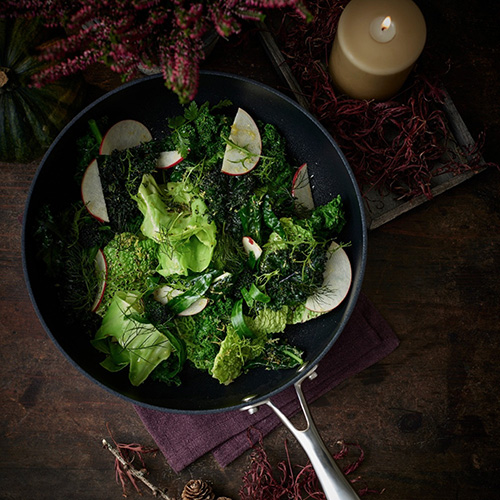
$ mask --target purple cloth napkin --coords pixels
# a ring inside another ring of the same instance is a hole
[[[270,408],[263,406],[253,416],[245,411],[234,410],[215,414],[200,415],[168,413],[137,406],[134,407],[149,432],[173,469],[178,472],[209,451],[223,468],[251,447],[247,434],[250,425],[265,435],[282,423]],[[400,342],[388,324],[364,295],[360,295],[349,321],[336,343],[320,362],[315,379],[305,381],[302,388],[308,402],[312,402],[349,377],[372,365],[393,351]],[[273,398],[273,403],[289,417],[298,412],[300,405],[293,386],[286,389]]]

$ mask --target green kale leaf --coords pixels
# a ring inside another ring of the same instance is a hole
[[[317,239],[330,235],[333,233],[340,233],[345,225],[346,223],[345,212],[340,194],[339,195],[326,204],[315,208],[310,217],[306,223]]]
[[[307,227],[303,227],[291,218],[280,218],[280,224],[285,234],[285,239],[273,232],[268,241],[263,247],[263,253],[259,262],[259,274],[256,282],[272,300],[268,307],[278,310],[285,306],[295,307],[304,302],[311,295],[319,289],[323,282],[323,273],[326,260],[326,243],[316,241],[313,234]]]
[[[176,322],[179,337],[185,342],[187,350],[187,359],[198,369],[212,373],[212,369],[221,344],[226,334],[226,327],[230,320],[232,305],[232,300],[212,300],[203,311],[194,316],[177,317]]]
[[[114,150],[110,155],[98,157],[99,173],[110,221],[109,224],[115,232],[136,232],[142,220],[141,214],[133,197],[137,192],[142,180],[143,175],[152,173],[156,171],[157,159],[161,151],[165,150],[165,145],[163,141],[150,141],[133,148],[122,150]]]

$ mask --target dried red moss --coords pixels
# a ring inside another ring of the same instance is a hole
[[[326,500],[325,495],[321,489],[317,476],[310,462],[304,466],[292,465],[286,441],[285,445],[286,459],[273,466],[270,461],[263,445],[262,435],[251,427],[248,432],[248,437],[252,445],[249,469],[242,478],[242,486],[240,490],[240,500]],[[351,474],[358,469],[364,460],[364,450],[357,444],[339,441],[340,450],[332,456],[339,464],[346,475]],[[358,495],[362,496],[371,493],[379,494],[382,492],[364,487],[358,490]],[[358,450],[358,454],[354,459],[350,458],[352,449]],[[257,433],[257,442],[252,441],[252,430]],[[359,481],[359,476],[351,480],[353,483]],[[348,461],[342,466],[341,461]]]

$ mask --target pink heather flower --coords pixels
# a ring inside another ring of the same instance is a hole
[[[160,66],[167,87],[173,90],[182,102],[193,99],[197,92],[200,61],[204,58],[203,45],[203,35],[210,30],[214,30],[223,38],[240,32],[242,21],[246,19],[261,19],[266,9],[290,8],[303,18],[307,12],[302,0],[61,0],[0,0],[0,18],[16,17],[39,18],[49,27],[64,27],[68,37],[48,45],[41,55],[41,59],[52,64],[35,75],[34,82],[39,86],[85,69],[100,61],[128,79],[137,72],[137,66],[142,63],[155,64]]]

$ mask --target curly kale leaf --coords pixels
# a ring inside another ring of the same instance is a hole
[[[242,223],[239,212],[247,203],[250,196],[258,187],[258,183],[255,177],[250,174],[238,176],[231,176],[220,172],[220,164],[211,171],[205,175],[200,179],[199,188],[205,202],[209,211],[209,215],[214,222],[219,226],[224,226],[227,233],[232,235],[236,239],[241,238],[242,232]]]
[[[268,281],[265,288],[266,292],[272,299],[271,307],[279,309],[285,305],[290,306],[296,306],[302,303],[317,290],[321,287],[323,280],[323,273],[325,260],[324,255],[324,251],[316,248],[311,253],[307,254],[299,252],[296,253],[298,259],[307,259],[308,262],[304,264],[304,261],[294,259],[280,251],[275,254],[274,265],[271,269],[280,271]],[[278,259],[283,259],[283,264],[277,263]],[[269,269],[269,261],[266,265]]]
[[[176,318],[176,324],[179,335],[186,344],[187,352],[187,358],[196,368],[211,373],[215,359],[220,349],[220,345],[226,334],[226,325],[230,323],[230,319],[233,303],[229,298],[224,300],[215,300],[210,302],[205,309],[194,317],[190,316]]]
[[[109,225],[116,232],[137,232],[142,221],[142,216],[133,197],[138,190],[144,175],[155,172],[157,159],[160,153],[166,149],[163,141],[151,141],[123,151],[114,150],[109,156],[102,156],[98,158],[100,177],[106,202],[106,206],[110,220]]]
[[[337,234],[341,232],[346,223],[345,211],[344,209],[342,200],[340,195],[339,195],[326,204],[315,208],[310,217],[306,223],[307,227],[312,231],[316,238],[321,238],[335,233]]]
[[[299,225],[291,219],[283,218],[279,221],[286,234],[286,238],[281,238],[277,233],[272,233],[269,240],[264,246],[264,250],[259,263],[259,271],[258,284],[265,287],[265,293],[270,296],[272,300],[269,306],[275,309],[279,309],[284,306],[296,306],[300,304],[320,288],[323,282],[323,274],[326,261],[326,242],[317,242],[311,232]]]
[[[100,145],[102,141],[102,131],[107,129],[108,118],[105,117],[98,120],[89,119],[88,128],[85,134],[79,137],[76,142],[76,149],[79,161],[78,162],[76,175],[75,177],[78,184],[80,184],[84,173],[89,164],[96,158],[98,157]]]
[[[286,141],[275,126],[271,124],[259,125],[261,130],[262,146],[262,154],[259,165],[250,173],[258,179],[260,189],[267,194],[274,211],[278,217],[289,216],[292,214],[294,208],[293,199],[291,195],[291,185],[296,167],[290,163],[286,151]]]
[[[263,243],[261,239],[262,213],[259,200],[256,195],[252,195],[247,199],[245,203],[238,212],[242,228],[242,234],[250,237],[259,244]]]

